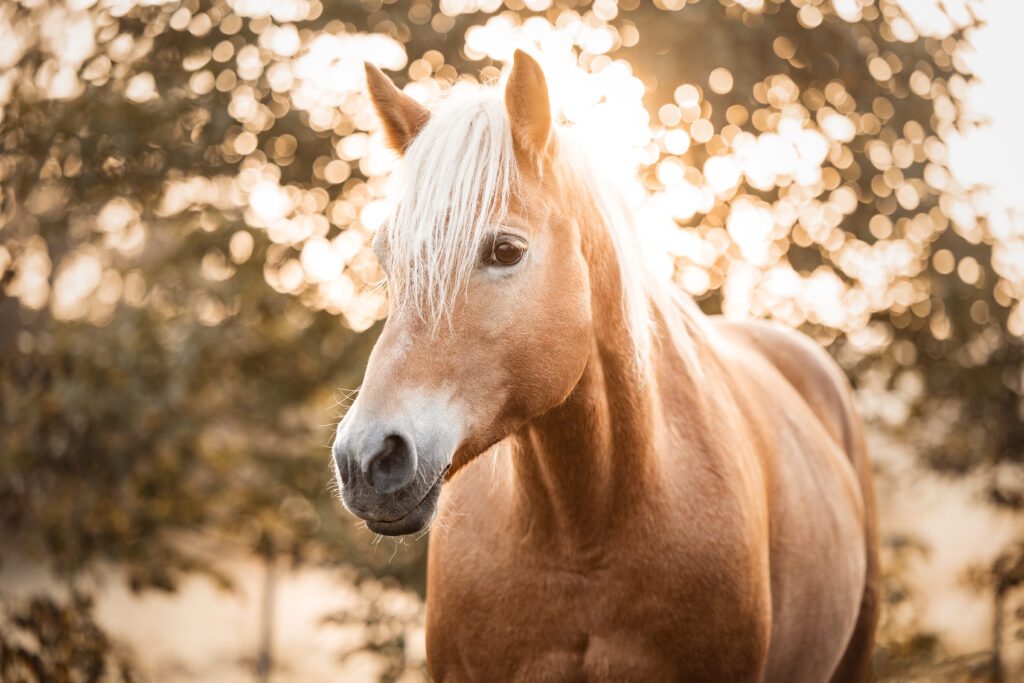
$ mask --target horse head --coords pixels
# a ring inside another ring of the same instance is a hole
[[[390,313],[369,360],[362,388],[337,430],[333,454],[344,505],[378,534],[399,535],[419,531],[431,524],[445,478],[532,419],[564,401],[581,377],[592,347],[591,277],[582,245],[579,214],[588,204],[560,169],[545,77],[536,61],[518,50],[502,100],[485,93],[450,98],[433,114],[398,89],[376,67],[366,66],[369,90],[391,147],[401,154],[395,213],[376,234],[373,246],[388,280]]]

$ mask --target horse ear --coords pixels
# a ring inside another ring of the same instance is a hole
[[[429,118],[429,111],[420,104],[397,88],[390,79],[375,66],[369,63],[364,63],[369,94],[382,121],[389,144],[397,152],[404,153],[416,135],[426,123]]]
[[[538,169],[550,143],[552,124],[548,90],[545,77],[538,63],[524,51],[517,49],[514,55],[514,64],[505,90],[505,102],[510,121],[513,141],[521,163],[525,161],[529,167]]]

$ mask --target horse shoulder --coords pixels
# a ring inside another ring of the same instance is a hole
[[[439,527],[430,545],[427,643],[431,674],[438,680],[691,680],[696,681],[753,680],[764,665],[771,625],[766,567],[754,566],[765,551],[751,553],[748,527],[738,526],[735,517],[744,511],[667,501],[663,490],[654,495],[658,502],[638,515],[628,530],[609,530],[612,547],[622,548],[588,571],[553,559],[527,528],[515,523],[506,461],[482,461],[462,470],[451,491],[442,495],[442,515],[453,515],[451,528]],[[716,653],[714,657],[693,657],[692,652]]]

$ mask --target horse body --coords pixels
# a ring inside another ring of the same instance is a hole
[[[877,614],[878,569],[871,481],[861,430],[845,379],[826,353],[801,335],[769,324],[708,319],[686,297],[646,280],[624,228],[630,218],[569,141],[552,133],[545,79],[534,61],[519,52],[504,96],[508,116],[483,101],[461,109],[455,102],[435,120],[371,68],[367,79],[390,141],[418,174],[408,186],[396,220],[379,234],[374,246],[395,287],[392,312],[371,357],[361,392],[339,427],[333,455],[345,505],[381,534],[412,533],[434,522],[428,561],[427,660],[436,681],[856,681],[865,679]],[[513,191],[501,191],[514,165],[519,177]],[[442,181],[449,170],[456,178],[447,191]],[[445,135],[451,144],[429,146]]]
[[[689,370],[671,347],[660,352],[658,380],[645,387],[616,381],[628,373],[628,359],[607,359],[587,369],[567,402],[511,439],[514,455],[497,448],[449,483],[438,514],[447,526],[432,538],[429,563],[428,656],[437,681],[518,680],[827,681],[840,662],[854,629],[866,581],[865,505],[848,455],[832,430],[858,430],[841,379],[818,351],[789,332],[770,327],[767,336],[791,355],[788,369],[836,400],[828,428],[800,392],[756,345],[765,325],[719,322],[708,332],[717,342],[700,349],[699,363],[710,383],[686,375]],[[652,429],[656,436],[639,449],[632,430]],[[809,380],[823,372],[834,385]],[[812,394],[815,407],[828,405]]]

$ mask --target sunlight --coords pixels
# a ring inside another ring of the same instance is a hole
[[[729,107],[726,128],[715,130],[704,93],[729,94],[737,85],[729,69],[712,68],[706,83],[677,84],[672,103],[663,105],[652,119],[643,99],[648,90],[628,62],[606,55],[632,36],[613,2],[599,2],[585,13],[566,9],[553,14],[524,18],[506,11],[466,30],[465,51],[470,60],[507,62],[517,47],[533,53],[545,69],[556,117],[601,151],[605,166],[616,171],[645,219],[639,225],[653,269],[696,295],[722,286],[723,308],[730,316],[775,315],[798,324],[803,316],[840,329],[855,329],[867,309],[880,311],[902,296],[915,273],[880,260],[882,252],[844,245],[839,225],[858,208],[858,193],[842,181],[849,158],[848,142],[881,124],[875,114],[856,115],[851,95],[836,81],[820,91],[801,92],[789,77],[779,74],[754,85],[754,95],[764,108]],[[363,59],[392,71],[408,68],[411,79],[405,91],[426,103],[448,90],[456,74],[436,52],[411,60],[401,42],[384,35],[331,30],[315,34],[299,31],[289,21],[321,11],[316,3],[239,0],[232,4],[240,16],[258,20],[259,48],[243,45],[236,56],[238,83],[218,76],[215,87],[231,92],[228,112],[240,124],[224,142],[227,151],[245,160],[227,195],[242,200],[247,223],[265,230],[273,242],[295,248],[294,256],[266,265],[267,281],[281,291],[304,293],[312,305],[342,314],[360,330],[385,310],[375,284],[382,276],[367,248],[368,240],[391,212],[386,183],[397,158],[385,145],[364,89]],[[341,190],[331,202],[281,181],[280,169],[269,160],[286,160],[294,150],[284,138],[262,144],[260,134],[275,118],[251,83],[262,77],[318,130],[332,133],[333,150],[314,164],[314,174]],[[933,156],[945,152],[908,125],[905,138],[872,139],[866,152],[880,174],[871,186],[909,212],[919,207],[926,186],[903,181],[902,170],[919,160],[928,143]],[[865,306],[838,306],[847,287],[824,266],[811,274],[778,270],[790,243],[819,245],[835,253],[844,276],[854,278],[850,291],[865,292]],[[913,25],[892,14],[892,34],[906,40],[914,30],[938,36],[943,30],[932,1],[906,3]],[[181,191],[210,193],[211,187],[196,180],[187,185],[168,183],[164,211],[179,211],[192,204]],[[142,73],[128,82],[124,97],[139,103],[157,99],[151,75]],[[498,3],[445,0],[437,18],[497,9]],[[865,6],[857,0],[836,0],[833,7],[844,20],[857,20]],[[892,78],[891,64],[878,57],[868,65],[876,79]],[[764,202],[741,194],[741,187],[780,194],[775,202]],[[792,45],[780,37],[773,47],[782,58],[792,58]],[[197,93],[213,88],[213,75],[190,83]],[[492,83],[500,74],[488,65],[476,80]],[[805,26],[821,22],[821,16],[808,11],[799,16]],[[213,59],[231,59],[232,45],[213,51]],[[924,177],[934,187],[946,181],[934,169]],[[886,101],[875,104],[879,116],[890,116]],[[759,12],[764,4],[751,0],[742,7]],[[915,74],[917,87],[932,87]],[[550,3],[526,3],[534,11]],[[85,60],[89,49],[72,53]],[[184,27],[195,17],[179,17]],[[908,247],[898,250],[903,264]],[[735,268],[734,259],[751,267]]]
[[[478,72],[458,73],[436,49],[414,56],[390,28],[360,33],[335,20],[316,33],[298,27],[325,11],[319,0],[231,0],[223,21],[187,2],[170,12],[168,29],[202,37],[216,26],[225,38],[181,55],[191,98],[224,93],[233,124],[215,149],[238,168],[235,176],[166,178],[157,214],[167,218],[206,205],[241,211],[246,223],[289,251],[264,269],[272,287],[300,295],[308,305],[340,313],[361,330],[384,312],[377,284],[382,277],[367,244],[392,209],[386,188],[397,157],[387,148],[364,87],[363,60],[393,72],[408,70],[407,93],[426,104],[443,95],[457,81],[501,84],[502,72],[487,62],[507,63],[517,47],[536,55],[546,72],[556,118],[596,148],[644,218],[639,227],[653,270],[699,296],[720,289],[723,310],[732,316],[768,315],[796,321],[800,311],[839,330],[853,330],[865,317],[861,307],[836,307],[842,312],[819,316],[820,301],[841,299],[829,272],[871,312],[921,297],[910,263],[926,263],[937,230],[926,227],[935,195],[957,189],[945,166],[950,156],[943,141],[910,120],[898,130],[889,126],[902,93],[891,84],[903,77],[914,94],[934,99],[938,130],[954,115],[951,95],[962,98],[967,83],[957,76],[943,81],[928,69],[905,71],[893,53],[877,49],[866,58],[869,74],[892,91],[863,111],[839,79],[802,91],[791,77],[779,72],[750,85],[726,66],[710,64],[704,79],[667,85],[671,101],[650,103],[651,87],[615,50],[637,44],[637,28],[612,0],[567,10],[542,0],[518,3],[468,27],[464,35],[464,56],[482,65]],[[54,99],[76,97],[87,86],[116,78],[125,101],[151,107],[165,98],[151,71],[124,72],[122,67],[152,47],[151,37],[100,33],[92,2],[53,8],[35,18],[46,59],[34,75],[34,86]],[[798,3],[798,21],[806,27],[818,26],[832,10],[839,20],[853,22],[882,13],[885,40],[908,42],[929,35],[944,52],[938,59],[964,59],[949,35],[968,22],[973,2],[832,0],[830,8]],[[1024,295],[1024,256],[1018,222],[992,214],[989,229],[998,242],[992,265],[1005,281],[998,294],[1012,305]],[[126,255],[141,253],[149,228],[130,204],[110,202],[96,218],[108,245]],[[307,190],[287,170],[299,151],[294,134],[265,134],[290,110],[325,140],[312,168],[313,178],[327,187]],[[436,10],[424,5],[409,10],[410,21],[446,34],[460,15],[499,12],[499,0],[444,0]],[[979,196],[975,205],[942,195],[939,201],[957,230],[975,242],[983,238],[973,218],[1008,199]],[[0,12],[0,68],[17,64],[27,46],[23,21],[6,5]],[[835,262],[780,276],[791,248],[814,246]],[[88,296],[68,295],[86,258],[58,269],[62,317]],[[50,275],[25,249],[26,268],[14,283],[19,292]],[[985,158],[950,130],[958,165],[981,168]],[[850,220],[864,220],[871,236],[886,243],[872,246],[843,236]],[[856,183],[866,173],[878,208],[868,220],[857,217],[866,199]],[[770,46],[779,60],[801,60],[792,39],[778,35]],[[9,100],[18,78],[14,69],[0,77],[0,103]],[[959,264],[955,271],[964,283],[982,282],[984,270]],[[862,135],[871,169],[857,167],[851,145]],[[715,111],[711,99],[734,94],[754,99]],[[763,0],[744,0],[737,5],[752,16],[767,10]],[[59,194],[40,186],[37,205],[60,201]],[[233,38],[245,26],[256,36],[249,44]],[[140,2],[106,4],[121,15]],[[43,296],[24,293],[24,301],[43,307]],[[803,298],[795,286],[823,290]],[[662,3],[678,11],[688,3]],[[513,6],[541,13],[527,16]]]

